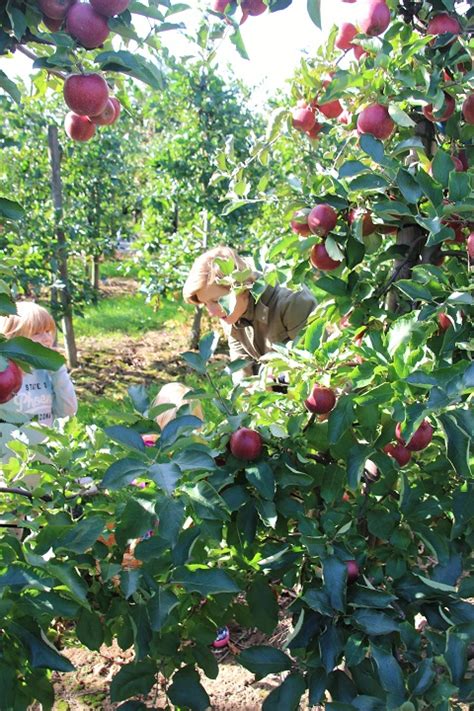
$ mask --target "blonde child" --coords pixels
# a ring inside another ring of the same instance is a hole
[[[0,420],[9,420],[9,414],[20,414],[47,426],[51,426],[54,419],[74,415],[77,410],[77,402],[74,387],[65,365],[54,371],[43,369],[33,369],[28,373],[24,372],[22,385],[16,396],[6,404],[0,406]],[[53,348],[56,338],[56,326],[53,318],[45,308],[33,302],[17,302],[17,314],[0,318],[0,332],[9,339],[19,336],[26,337],[48,348]]]

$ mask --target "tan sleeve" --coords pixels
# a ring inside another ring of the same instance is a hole
[[[248,353],[245,350],[242,344],[237,339],[230,335],[228,337],[230,357],[230,362],[240,359],[252,360]],[[234,384],[240,383],[244,377],[253,375],[253,368],[251,363],[249,365],[232,373],[232,379]]]
[[[297,292],[293,292],[286,302],[282,311],[282,321],[286,329],[290,339],[294,339],[305,325],[311,312],[315,309],[317,303],[315,298],[308,289],[305,288]]]

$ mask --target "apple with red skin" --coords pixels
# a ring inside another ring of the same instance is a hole
[[[465,121],[469,124],[474,124],[474,94],[469,94],[471,95],[467,96],[462,105],[462,113]]]
[[[384,452],[396,460],[400,467],[404,466],[410,461],[411,457],[411,453],[403,444],[399,443],[394,444],[390,443],[384,447]]]
[[[335,40],[335,47],[341,50],[346,50],[353,49],[355,45],[352,44],[352,39],[356,36],[357,32],[355,25],[349,22],[345,22],[341,24],[338,33]]]
[[[357,119],[357,127],[359,134],[370,134],[381,140],[388,139],[392,133],[395,127],[394,121],[391,118],[386,106],[379,104],[371,104],[362,110]]]
[[[298,211],[294,213],[290,223],[293,232],[302,236],[308,236],[311,232],[308,223],[308,217],[309,209],[304,209]]]
[[[461,31],[461,27],[459,21],[454,17],[450,15],[446,12],[442,12],[432,17],[429,21],[427,26],[426,33],[432,35],[442,35],[448,33],[458,35]]]
[[[343,108],[339,100],[333,100],[319,105],[318,107],[320,112],[327,118],[331,119],[332,118],[336,118],[343,112]]]
[[[63,92],[65,101],[68,107],[75,113],[85,116],[97,116],[103,112],[107,104],[109,93],[107,84],[104,78],[95,72],[90,74],[72,74],[67,77],[64,84]]]
[[[256,16],[260,15],[266,11],[269,7],[261,0],[243,0],[241,5],[243,12],[247,12],[251,16]]]
[[[323,127],[324,126],[316,121],[313,127],[308,131],[306,131],[307,136],[312,140],[318,140],[319,138],[319,134],[321,131]]]
[[[447,330],[453,326],[453,322],[451,318],[446,314],[444,312],[440,312],[438,315],[438,322],[440,327],[442,331],[446,331]]]
[[[353,49],[354,55],[358,62],[366,55],[368,55],[368,53],[362,46],[358,45],[355,45]]]
[[[80,115],[70,111],[65,118],[64,125],[66,133],[71,139],[82,142],[85,142],[89,140],[94,136],[96,128],[88,116]]]
[[[300,107],[293,110],[292,115],[292,124],[294,128],[301,131],[308,132],[314,127],[316,120],[314,113],[312,110],[306,107]]]
[[[471,232],[467,238],[466,242],[466,246],[469,258],[474,261],[474,232]]]
[[[315,206],[308,215],[308,224],[312,233],[323,237],[333,230],[337,222],[337,212],[328,203],[323,203]]]
[[[312,247],[310,255],[310,261],[313,267],[325,271],[331,271],[337,269],[342,262],[332,259],[329,255],[323,242],[320,243],[316,244]]]
[[[107,100],[106,106],[102,113],[96,116],[91,116],[90,119],[94,124],[99,125],[109,125],[114,124],[117,118],[117,114],[115,106],[111,98]]]
[[[40,11],[48,18],[54,20],[62,20],[65,18],[70,6],[77,0],[38,0],[38,4]]]
[[[401,423],[397,423],[395,430],[395,436],[399,443],[405,446],[410,451],[420,451],[426,448],[431,442],[434,430],[432,426],[427,420],[423,420],[419,427],[414,433],[408,443],[405,442],[401,432]]]
[[[0,371],[0,403],[2,404],[8,402],[17,394],[21,387],[23,379],[23,375],[21,370],[17,364],[9,359],[6,368],[2,371]]]
[[[369,36],[377,36],[383,33],[388,27],[390,23],[391,17],[390,11],[384,0],[369,0],[365,4],[363,13],[359,20],[359,24],[361,31]]]
[[[214,0],[211,4],[211,9],[219,13],[224,14],[227,8],[230,3],[230,0]]]
[[[79,2],[72,5],[67,14],[67,29],[68,33],[87,49],[93,49],[102,45],[108,37],[110,31],[107,20],[104,16],[99,13],[88,3]]]
[[[336,397],[334,392],[331,388],[315,385],[313,388],[311,393],[305,401],[305,406],[308,411],[317,414],[327,414],[333,409],[336,403]]]
[[[116,15],[120,14],[125,11],[130,3],[130,0],[90,0],[90,3],[95,10],[102,15],[108,17],[112,17]]]
[[[348,217],[348,221],[351,226],[355,220],[362,216],[362,235],[367,236],[374,233],[376,228],[371,218],[371,213],[368,211],[362,210],[359,208],[352,208],[349,212]]]
[[[43,16],[42,20],[46,27],[52,32],[56,32],[60,30],[65,20],[61,19],[53,19],[43,15]]]
[[[237,430],[231,435],[230,442],[230,448],[231,452],[236,458],[249,461],[257,459],[260,455],[262,451],[263,443],[261,436],[257,431],[244,427]]]
[[[356,560],[346,560],[347,574],[347,579],[348,583],[354,582],[359,576],[360,572],[359,567]]]
[[[434,112],[433,111],[433,105],[429,104],[423,107],[422,112],[426,119],[432,122],[442,122],[448,120],[453,114],[455,110],[455,102],[454,98],[450,95],[444,91],[444,95],[445,101],[442,108]]]

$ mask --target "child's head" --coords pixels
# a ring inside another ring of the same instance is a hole
[[[16,303],[17,314],[5,317],[0,317],[0,332],[8,338],[23,336],[40,343],[51,348],[54,343],[56,335],[56,325],[54,320],[48,311],[43,307],[34,302],[26,301]]]
[[[203,414],[202,409],[198,402],[190,400],[185,396],[190,392],[190,388],[178,382],[172,382],[164,385],[158,393],[153,402],[152,407],[156,407],[160,405],[169,404],[174,406],[156,416],[156,421],[161,430],[171,421],[175,418],[180,407],[186,404],[190,405],[192,414],[203,421]]]
[[[183,295],[185,300],[189,303],[197,305],[201,303],[196,295],[199,291],[215,284],[217,280],[224,276],[220,267],[216,262],[216,259],[225,260],[233,259],[235,266],[235,270],[242,271],[249,269],[250,265],[232,248],[224,246],[219,246],[210,250],[197,257],[192,266],[183,288]],[[255,279],[255,275],[253,273],[244,284],[250,288]]]

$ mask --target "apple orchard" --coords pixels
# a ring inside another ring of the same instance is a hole
[[[244,159],[235,153],[229,136],[210,168],[209,186],[227,187],[219,212],[228,219],[253,214],[252,232],[238,250],[255,258],[260,276],[253,289],[257,299],[267,285],[308,286],[318,303],[304,331],[293,343],[278,345],[264,359],[259,388],[233,387],[229,373],[243,365],[214,359],[217,334],[204,334],[198,349],[181,355],[195,376],[193,388],[208,414],[204,428],[186,406],[160,433],[144,389],[130,389],[135,413],[100,430],[74,419],[34,448],[18,441],[14,459],[3,466],[2,520],[25,523],[21,542],[3,527],[0,546],[0,684],[2,709],[26,710],[34,701],[53,708],[52,672],[73,672],[73,666],[53,643],[59,622],[92,651],[112,642],[135,653],[110,682],[110,699],[125,711],[173,707],[203,711],[210,705],[205,678],[216,678],[220,668],[212,647],[217,627],[257,628],[270,637],[283,615],[289,634],[282,645],[261,644],[243,649],[234,659],[259,678],[278,674],[281,683],[262,701],[265,711],[321,706],[334,711],[440,711],[468,708],[474,701],[473,485],[470,466],[473,385],[471,269],[474,258],[474,12],[469,3],[452,0],[354,0],[357,19],[334,28],[314,55],[301,60],[286,96],[273,100],[264,131],[249,131]],[[165,93],[156,55],[139,42],[136,52],[125,48],[138,37],[134,28],[138,15],[173,33],[176,4],[119,0],[9,0],[1,10],[0,52],[28,54],[55,93],[63,92],[64,112],[53,119],[64,128],[59,141],[78,152],[120,126],[129,107],[124,80],[127,75]],[[210,41],[229,34],[239,53],[246,54],[239,28],[243,22],[266,24],[270,13],[286,11],[292,0],[215,0],[203,12],[201,29]],[[9,402],[21,385],[22,367],[59,368],[62,358],[25,338],[0,341],[0,402]],[[29,204],[18,205],[14,183],[0,202],[3,229],[20,228]],[[13,313],[14,259],[2,259],[1,313]],[[176,233],[176,268],[187,267],[202,248],[198,239],[182,244]],[[20,105],[19,89],[0,71],[0,88]],[[287,393],[264,387],[271,374],[288,378]],[[307,0],[308,21],[320,26],[320,0]],[[96,490],[92,497],[77,482],[92,476]],[[31,473],[41,478],[32,492],[22,482]],[[145,447],[140,434],[157,433],[155,446]],[[225,277],[239,282],[231,264]]]

